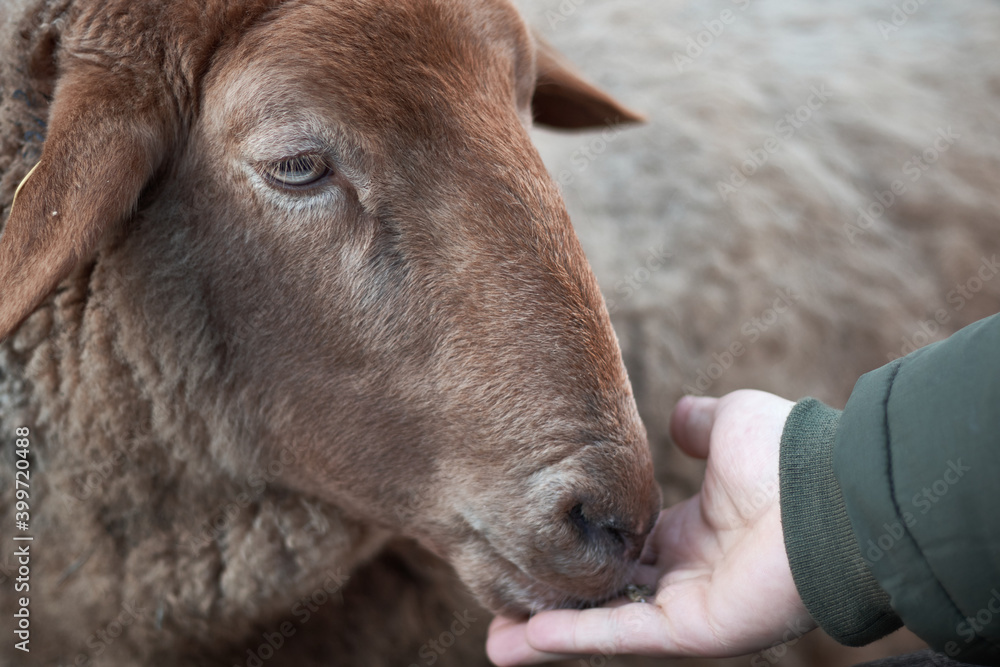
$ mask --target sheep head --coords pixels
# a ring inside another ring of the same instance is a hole
[[[413,536],[450,562],[487,607],[508,612],[599,602],[626,585],[660,505],[645,437],[606,308],[557,190],[529,138],[531,122],[579,128],[636,120],[635,116],[572,72],[550,48],[534,38],[505,0],[304,0],[300,2],[80,2],[64,34],[46,144],[39,165],[21,188],[0,243],[0,336],[11,332],[75,267],[88,262],[119,274],[117,309],[142,311],[146,328],[123,346],[145,345],[147,355],[179,356],[177,340],[195,330],[202,375],[218,383],[207,410],[236,414],[242,426],[234,457],[284,450],[295,454],[280,483],[337,504],[353,515]]]

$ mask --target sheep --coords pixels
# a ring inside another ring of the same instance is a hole
[[[702,470],[669,443],[668,420],[671,407],[685,392],[718,396],[738,388],[759,388],[793,399],[810,395],[842,408],[858,376],[1000,309],[1000,68],[995,57],[1000,33],[1000,6],[987,0],[958,3],[925,2],[716,0],[691,4],[676,0],[551,1],[519,4],[532,24],[603,87],[650,117],[647,125],[598,135],[561,136],[539,130],[534,139],[562,190],[579,236],[605,294],[650,440],[667,506],[697,491]],[[850,665],[914,647],[914,639],[902,632],[863,650],[842,649],[817,634],[801,640],[792,628],[787,636],[797,644],[752,657],[751,665]],[[660,664],[655,661],[619,659],[608,664]],[[718,664],[747,665],[746,657]]]
[[[697,488],[699,468],[673,451],[667,436],[666,417],[677,396],[690,391],[716,395],[744,386],[764,388],[793,398],[809,394],[841,406],[858,374],[998,309],[1000,282],[993,278],[997,212],[997,74],[992,63],[998,8],[983,0],[952,6],[931,3],[890,6],[857,0],[845,3],[710,2],[691,8],[676,2],[611,1],[553,2],[521,7],[535,26],[608,89],[651,117],[648,127],[579,136],[532,135],[562,191],[586,252],[607,299],[656,458],[657,476],[669,504]],[[436,559],[409,543],[394,542],[352,575],[339,600],[322,607],[294,636],[338,665],[373,643],[397,643],[398,653],[366,664],[483,664],[481,639],[486,622]],[[832,650],[817,636],[798,641],[789,656],[780,648],[754,657],[750,664],[850,664],[911,644],[899,635],[866,651]],[[36,121],[22,112],[16,134],[4,126],[3,203],[37,156]],[[190,650],[250,665],[249,650],[261,659],[278,624],[249,633],[224,631]],[[260,516],[297,517],[306,531],[274,531],[290,535],[326,530],[334,509],[318,503],[297,504],[267,493]],[[3,423],[18,409],[21,381],[4,370]],[[789,138],[779,134],[775,124],[804,107],[806,120]],[[476,620],[462,635],[447,635],[455,614],[470,610]],[[24,365],[33,340],[4,352]],[[237,634],[246,641],[231,656],[218,647]],[[116,457],[98,458],[93,470],[117,470]],[[298,650],[290,643],[264,664],[275,664]],[[78,303],[79,292],[57,295],[69,309]],[[118,642],[145,642],[134,626]],[[304,651],[300,664],[324,664]],[[11,119],[6,85],[2,119]],[[934,148],[934,162],[913,160]],[[253,597],[248,603],[267,607],[266,598]],[[897,180],[906,188],[901,196],[891,190]],[[97,615],[107,623],[116,615],[107,610]],[[181,463],[164,456],[164,469]],[[620,658],[614,664],[649,664]]]
[[[504,0],[306,0],[284,3],[277,0],[13,0],[0,9],[3,232],[0,243],[0,430],[3,438],[0,501],[4,540],[26,554],[12,559],[5,546],[3,576],[19,592],[0,601],[5,630],[0,659],[5,664],[320,664],[397,665],[434,658],[440,664],[470,664],[484,649],[434,652],[485,630],[485,613],[454,585],[447,561],[482,606],[503,613],[599,603],[624,591],[662,502],[645,437],[608,313],[557,191],[527,134],[531,121],[576,129],[633,121],[638,117],[571,71]],[[434,624],[447,618],[450,644]]]

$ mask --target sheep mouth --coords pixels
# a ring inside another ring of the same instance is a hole
[[[508,616],[528,616],[542,611],[554,609],[585,609],[599,606],[623,595],[628,585],[631,572],[623,572],[620,576],[622,583],[611,590],[608,594],[599,596],[587,596],[572,592],[531,573],[528,569],[505,555],[483,535],[477,535],[476,545],[487,553],[480,553],[490,564],[490,569],[499,571],[492,581],[485,581],[481,578],[471,583],[463,576],[479,599],[495,613]]]

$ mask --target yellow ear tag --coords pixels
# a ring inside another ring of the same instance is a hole
[[[13,200],[12,199],[11,209],[12,211],[18,195],[28,180],[38,168],[40,165],[40,161],[32,167],[32,168],[22,180],[16,189]]]

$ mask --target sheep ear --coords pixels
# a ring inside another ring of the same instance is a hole
[[[143,88],[129,75],[115,74],[90,64],[78,64],[60,78],[51,107],[46,141],[39,161],[18,188],[0,243],[0,340],[10,334],[78,264],[92,257],[102,239],[133,212],[140,193],[165,156],[167,122],[163,118],[165,105],[160,103],[148,84]]]
[[[566,59],[536,33],[535,38],[536,46],[537,80],[532,104],[535,121],[540,124],[563,129],[585,129],[625,123],[644,122],[645,118],[640,114],[625,107],[609,95],[585,80]]]

